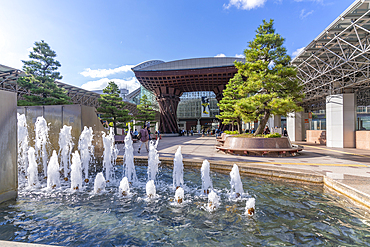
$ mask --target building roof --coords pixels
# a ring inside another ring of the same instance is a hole
[[[133,71],[136,77],[142,86],[151,91],[157,96],[162,95],[172,95],[181,96],[183,92],[204,91],[213,91],[219,98],[227,82],[233,77],[237,70],[234,64],[235,61],[244,61],[244,58],[228,57],[212,57],[210,58],[199,58],[179,60],[169,62],[165,62],[158,60],[154,60],[142,63],[132,68]]]
[[[134,71],[158,71],[179,70],[198,69],[205,68],[226,67],[230,66],[234,66],[234,61],[244,61],[244,58],[228,57],[209,57],[205,58],[199,58],[185,59],[166,62],[159,60],[152,60],[141,63],[131,69]]]
[[[325,100],[326,96],[346,92],[360,92],[357,94],[369,89],[369,79],[368,72],[370,68],[369,50],[370,44],[370,0],[356,0],[311,42],[292,60],[292,64],[297,67],[297,75],[304,85],[304,91],[306,95],[303,104],[304,108],[313,110],[325,107]],[[358,99],[358,104],[368,104],[370,101],[366,103],[361,95]]]

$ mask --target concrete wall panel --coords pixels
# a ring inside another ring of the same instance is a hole
[[[296,112],[298,113],[292,113],[288,114],[287,119],[287,129],[288,135],[291,141],[302,141],[306,139],[306,129],[304,121],[304,119],[308,119],[308,113],[300,112]]]
[[[348,148],[356,146],[355,140],[356,108],[356,98],[355,94],[340,94],[336,95],[327,96],[326,105],[327,136],[327,146],[329,147]]]
[[[59,137],[60,129],[64,126],[62,125],[72,126],[72,137],[74,145],[73,150],[74,151],[78,149],[78,140],[84,126],[92,127],[94,131],[94,144],[96,157],[101,157],[103,152],[103,144],[101,138],[101,131],[106,131],[103,127],[98,118],[94,107],[83,106],[79,105],[54,105],[52,106],[38,106],[18,107],[17,112],[26,114],[26,116],[30,140],[30,145],[34,147],[35,129],[35,124],[37,117],[44,116],[49,126],[49,134],[50,148],[48,148],[48,156],[50,157],[53,150],[59,151]]]
[[[370,131],[356,131],[356,148],[361,149],[370,150]]]
[[[61,119],[62,113],[62,106],[58,105],[52,105],[48,106],[44,106],[44,110],[43,115],[46,120],[48,124],[49,130],[49,139],[50,145],[48,149],[49,156],[50,155],[51,155],[53,150],[55,150],[58,154],[59,150],[59,142],[58,144],[59,138],[59,132],[63,125],[62,124],[62,117]]]
[[[18,179],[17,162],[17,97],[16,93],[4,91],[0,91],[0,141],[0,199],[0,203],[7,200],[11,199],[15,199],[17,196]]]

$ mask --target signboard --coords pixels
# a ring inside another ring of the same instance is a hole
[[[312,112],[309,112],[308,114],[308,118],[311,119],[312,119]]]
[[[207,97],[203,96],[202,98],[201,107],[201,117],[210,117],[210,113],[209,100]]]
[[[309,119],[304,119],[304,123],[309,123]]]

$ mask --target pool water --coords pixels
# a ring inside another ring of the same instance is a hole
[[[120,197],[118,193],[119,179],[107,183],[106,192],[94,196],[92,182],[80,192],[71,193],[69,183],[63,181],[61,189],[50,191],[39,189],[31,191],[21,187],[17,201],[0,204],[0,239],[5,240],[44,244],[82,246],[120,246],[124,245],[147,246],[163,245],[184,246],[279,246],[283,245],[306,246],[328,245],[333,246],[370,246],[370,227],[369,221],[340,203],[336,197],[323,191],[322,187],[291,184],[262,179],[242,177],[245,194],[241,200],[230,199],[229,175],[211,172],[214,188],[221,199],[221,206],[214,212],[208,212],[204,207],[208,199],[201,194],[201,179],[200,170],[188,169],[184,170],[185,192],[185,201],[181,206],[173,202],[175,192],[172,188],[172,169],[161,166],[156,184],[158,197],[150,200],[146,197],[145,190],[147,166],[135,166],[140,183],[135,187],[131,187],[131,194],[127,197]],[[256,197],[256,213],[252,217],[245,215],[245,200],[249,197]],[[114,173],[121,179],[123,169],[119,165]]]

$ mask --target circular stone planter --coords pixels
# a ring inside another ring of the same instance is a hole
[[[230,136],[226,136],[224,143],[224,145],[220,147],[215,147],[218,149],[225,152],[230,153],[242,155],[272,156],[295,156],[298,152],[302,150],[302,147],[296,146],[292,146],[288,138],[284,137],[278,138],[265,138],[261,137],[251,138],[247,138]]]
[[[224,145],[224,141],[225,142],[227,137],[232,136],[236,136],[234,135],[224,133],[222,133],[220,138],[219,136],[217,140],[221,146]]]

